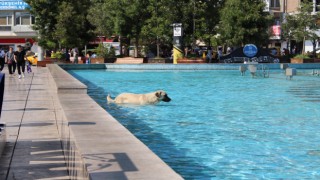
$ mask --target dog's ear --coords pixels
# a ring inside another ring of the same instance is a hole
[[[160,94],[161,96],[160,92],[157,92],[155,93],[156,97],[160,98]]]

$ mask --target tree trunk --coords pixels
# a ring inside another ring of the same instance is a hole
[[[157,35],[157,57],[161,57],[159,56],[160,52],[160,46],[159,48],[160,44],[159,46],[159,39]]]
[[[316,45],[317,41],[316,40],[312,40],[313,48],[313,58],[316,58]]]
[[[135,39],[135,44],[134,57],[137,58],[138,56],[139,42],[139,38],[137,35]]]
[[[306,37],[304,36],[303,40],[302,53],[303,54],[305,54],[305,43]]]

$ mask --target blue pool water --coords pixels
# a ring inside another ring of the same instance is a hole
[[[320,77],[311,76],[307,70],[289,82],[281,71],[273,71],[269,78],[252,78],[248,75],[242,77],[238,71],[117,71],[103,70],[74,70],[69,72],[87,85],[89,94],[104,108],[117,119],[185,179],[320,179]],[[163,88],[173,100],[168,103],[162,102],[158,105],[144,106],[120,106],[106,103],[106,96],[109,92],[113,97],[123,92],[146,93],[154,91]]]

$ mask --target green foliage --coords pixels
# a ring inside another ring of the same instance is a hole
[[[101,42],[96,49],[95,52],[97,52],[97,56],[99,57],[106,58],[111,58],[116,57],[115,54],[115,49],[112,47],[108,47],[104,46]]]
[[[299,54],[295,56],[294,57],[294,58],[305,59],[307,59],[311,57],[305,54]]]
[[[64,53],[60,52],[62,51],[56,51],[58,52],[54,52],[51,54],[51,58],[56,58],[60,60],[65,59],[66,58]]]
[[[31,8],[29,9],[30,13],[34,16],[36,20],[33,28],[38,31],[39,35],[39,44],[45,48],[54,49],[52,48],[57,48],[59,44],[68,47],[81,47],[87,43],[93,38],[93,34],[91,32],[93,28],[87,19],[87,10],[91,4],[91,0],[84,0],[80,1],[74,0],[57,0],[53,1],[37,0],[25,0],[25,2],[29,4]]]
[[[40,38],[38,39],[39,45],[40,45],[45,48],[49,48],[48,45],[48,41],[57,43],[58,45],[58,40],[56,39],[54,35],[55,29],[55,25],[57,21],[56,17],[59,11],[58,5],[60,0],[55,1],[35,0],[25,0],[25,2],[29,4],[31,8],[29,10],[31,14],[35,17],[35,24],[33,25],[33,29],[37,31],[38,31],[39,35]]]
[[[268,33],[267,31],[271,17],[263,13],[265,5],[261,0],[169,0],[85,0],[81,1],[75,0],[57,0],[53,1],[37,0],[25,0],[31,6],[30,11],[36,18],[36,23],[33,28],[39,32],[39,42],[41,46],[52,49],[57,48],[60,44],[64,47],[82,47],[96,36],[105,36],[117,38],[127,45],[135,44],[137,51],[144,46],[149,47],[158,45],[158,47],[172,46],[172,23],[182,23],[183,27],[184,45],[194,45],[194,41],[197,39],[205,42],[209,45],[220,45],[222,42],[234,46],[241,45],[247,43],[254,43],[258,45],[265,43],[268,39]],[[215,36],[220,33],[222,36]]]
[[[228,45],[239,46],[249,43],[253,43],[259,45],[266,44],[269,39],[268,29],[271,24],[272,17],[267,13],[263,12],[265,7],[265,3],[260,0],[226,0],[224,7],[222,8],[220,16],[221,16],[219,27],[219,32],[223,41]]]

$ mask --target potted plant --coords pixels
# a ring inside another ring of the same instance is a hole
[[[290,59],[291,63],[309,63],[313,62],[313,59],[308,56],[309,55],[303,54],[299,54]]]
[[[116,59],[115,51],[113,47],[106,47],[101,43],[100,43],[96,50],[97,54],[97,57],[91,59],[91,63],[95,63],[99,64],[104,63],[114,63]]]

